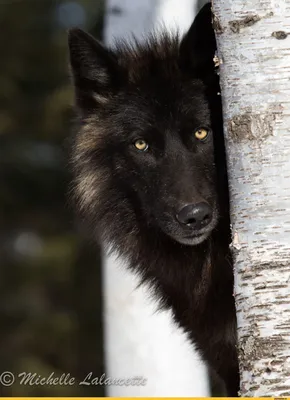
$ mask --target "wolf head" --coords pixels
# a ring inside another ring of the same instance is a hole
[[[164,33],[153,35],[144,43],[117,43],[115,50],[106,48],[91,36],[77,28],[69,32],[70,59],[76,97],[76,104],[80,120],[80,128],[75,140],[72,157],[75,175],[74,190],[78,205],[84,217],[98,233],[103,241],[118,246],[120,236],[128,244],[145,234],[159,238],[163,236],[178,243],[189,245],[198,245],[207,239],[215,227],[222,212],[218,195],[225,173],[224,168],[218,172],[216,166],[222,145],[221,108],[213,60],[216,47],[214,34],[211,24],[211,11],[209,3],[202,9],[184,38]]]

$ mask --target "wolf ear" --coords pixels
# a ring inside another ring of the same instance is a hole
[[[182,40],[180,46],[179,55],[180,53],[180,62],[183,68],[201,78],[214,74],[214,63],[213,59],[216,51],[216,41],[214,31],[212,24],[212,18],[211,3],[207,3],[199,12],[189,30]]]
[[[70,62],[75,88],[77,105],[84,110],[88,110],[96,107],[97,103],[101,103],[105,101],[109,94],[117,89],[121,81],[121,70],[118,64],[117,58],[113,52],[107,49],[90,35],[80,29],[74,28],[69,31],[68,39],[70,55]]]

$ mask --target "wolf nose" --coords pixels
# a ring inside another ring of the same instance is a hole
[[[193,229],[198,230],[206,226],[211,222],[212,218],[212,210],[210,206],[205,202],[201,202],[197,204],[189,204],[183,207],[176,216],[179,223],[186,225]]]

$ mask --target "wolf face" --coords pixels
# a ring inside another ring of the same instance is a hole
[[[130,235],[135,234],[146,227],[157,234],[161,232],[180,244],[197,245],[206,240],[216,226],[221,212],[218,198],[215,144],[221,137],[219,121],[214,119],[213,98],[215,75],[213,61],[215,42],[212,30],[208,35],[201,21],[211,11],[208,5],[198,16],[186,36],[181,40],[176,36],[164,33],[150,37],[143,45],[137,42],[130,44],[118,43],[114,51],[106,49],[92,37],[80,30],[71,30],[69,38],[71,63],[76,93],[76,100],[81,122],[80,132],[76,138],[73,157],[76,176],[75,194],[81,209],[105,241],[114,242],[112,238],[118,227]],[[219,102],[216,91],[214,97]]]

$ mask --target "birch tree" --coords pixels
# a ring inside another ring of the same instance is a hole
[[[213,21],[218,42],[218,59],[220,70],[229,176],[233,241],[232,246],[235,259],[235,295],[237,311],[241,390],[241,396],[290,396],[290,187],[290,39],[289,35],[290,17],[290,0],[213,0]]]

